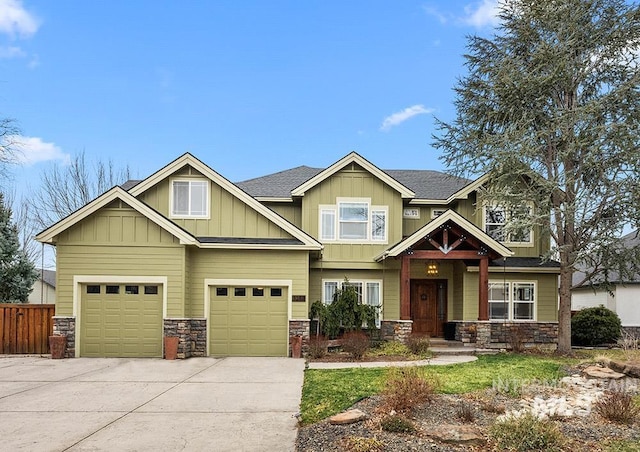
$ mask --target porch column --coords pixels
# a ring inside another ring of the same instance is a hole
[[[479,294],[478,321],[489,320],[488,297],[488,256],[483,256],[479,262]]]
[[[400,306],[400,320],[411,320],[410,299],[410,257],[407,255],[403,255],[402,259],[400,277],[401,281]]]

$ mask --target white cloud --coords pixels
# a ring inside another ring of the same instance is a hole
[[[482,0],[480,4],[470,5],[465,7],[465,16],[463,20],[466,24],[471,25],[477,28],[482,28],[488,26],[496,27],[501,23],[498,16],[499,10],[498,0]]]
[[[5,137],[5,142],[11,142],[20,151],[18,157],[19,162],[26,165],[32,165],[40,162],[58,160],[66,163],[70,163],[70,155],[63,152],[59,146],[49,142],[44,142],[41,138],[37,137],[18,136],[14,135]]]
[[[445,24],[449,21],[449,17],[434,6],[428,5],[424,6],[423,7],[424,12],[428,15],[436,18],[441,24]]]
[[[0,0],[0,32],[7,34],[13,37],[17,35],[23,37],[27,37],[36,33],[40,25],[39,20],[25,9],[22,4],[22,0]]]
[[[7,46],[5,47],[0,47],[0,59],[5,59],[22,58],[26,56],[26,54],[20,47],[14,46]]]
[[[426,108],[421,104],[408,107],[401,111],[392,114],[384,119],[382,124],[380,130],[384,131],[388,131],[393,127],[398,125],[417,115],[426,114],[432,113],[434,110],[430,108]]]

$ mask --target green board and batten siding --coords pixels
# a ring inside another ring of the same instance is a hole
[[[372,174],[355,164],[350,164],[310,189],[303,197],[302,214],[302,228],[314,237],[319,237],[319,205],[336,205],[336,198],[371,198],[371,206],[388,206],[387,223],[388,242],[371,244],[346,243],[342,244],[328,242],[324,243],[323,260],[329,261],[373,262],[373,257],[383,252],[391,244],[398,242],[402,237],[402,199],[399,193]]]
[[[225,190],[210,180],[210,192],[209,219],[190,219],[172,218],[171,220],[197,237],[208,237],[291,238],[290,234],[263,216],[251,207]],[[190,167],[175,175],[161,181],[137,197],[169,219],[171,179],[184,179],[203,180],[204,176]]]

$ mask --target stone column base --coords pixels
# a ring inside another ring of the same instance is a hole
[[[177,359],[185,359],[191,357],[201,357],[206,356],[207,344],[207,325],[206,319],[172,318],[168,318],[163,320],[163,329],[164,336],[171,336],[179,338]]]
[[[75,317],[53,316],[53,336],[66,336],[67,340],[65,358],[75,358],[76,327],[76,321]]]
[[[381,336],[384,341],[398,341],[406,344],[408,339],[412,332],[413,320],[381,320]]]

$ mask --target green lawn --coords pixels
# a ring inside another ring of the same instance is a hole
[[[438,379],[441,383],[440,392],[447,393],[465,393],[491,387],[496,382],[503,385],[512,385],[532,380],[553,381],[563,376],[561,369],[562,365],[579,363],[579,359],[559,358],[548,356],[519,355],[514,354],[481,355],[476,362],[443,366],[431,366],[423,367],[425,373]],[[369,369],[315,370],[306,370],[301,405],[301,420],[303,425],[311,424],[346,409],[362,398],[378,393],[382,390],[387,368]]]

